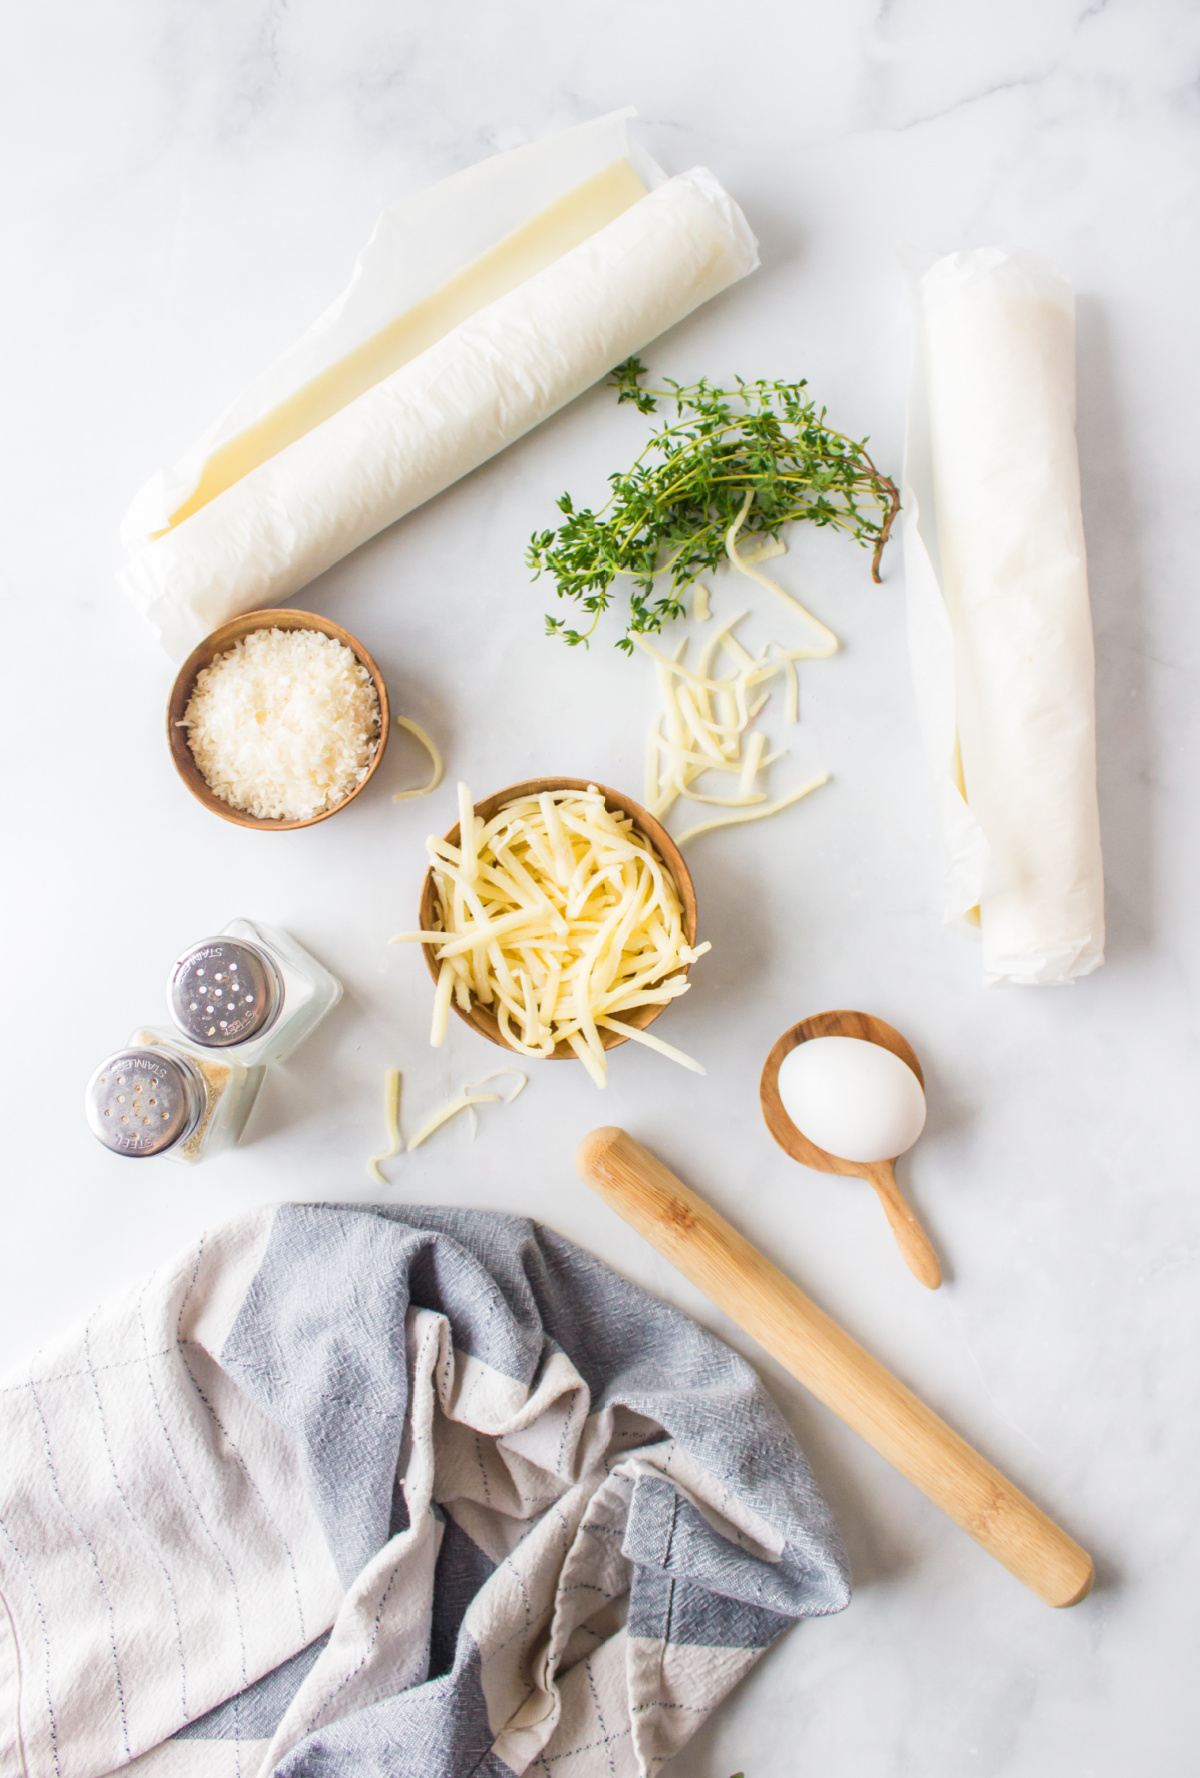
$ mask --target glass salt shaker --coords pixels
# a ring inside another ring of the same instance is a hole
[[[92,1132],[113,1152],[133,1157],[163,1155],[189,1165],[210,1158],[234,1146],[241,1136],[266,1072],[263,1066],[248,1067],[235,1056],[217,1056],[185,1044],[174,1034],[144,1026],[133,1033],[127,1045],[104,1060],[91,1078],[85,1094],[85,1110]]]
[[[236,1057],[243,1065],[267,1065],[285,1060],[341,998],[342,985],[295,940],[279,929],[238,918],[230,921],[220,934],[191,946],[175,963],[166,991],[172,1020],[190,1044]]]

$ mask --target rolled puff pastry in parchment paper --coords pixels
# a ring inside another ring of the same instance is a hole
[[[178,660],[215,627],[240,612],[286,602],[336,561],[491,457],[603,377],[609,370],[757,265],[757,244],[737,205],[705,168],[667,179],[644,157],[631,156],[623,210],[463,319],[407,361],[262,461],[165,530],[164,484],[178,497],[199,474],[208,440],[219,442],[216,427],[189,456],[189,473],[156,477],[135,501],[123,531],[131,559],[117,578]],[[237,418],[242,427],[310,386],[315,360],[301,350],[325,323],[292,352],[298,369],[261,379],[265,398],[242,403]],[[426,204],[409,225],[411,259],[421,257],[438,206]],[[591,144],[592,161],[608,159],[624,145],[610,134]],[[445,285],[424,297],[425,312],[441,304]],[[443,250],[440,265],[460,271]],[[393,243],[390,262],[404,260]],[[370,325],[380,325],[378,301]]]
[[[1062,276],[1031,252],[991,248],[955,253],[934,263],[916,282],[916,346],[903,497],[910,642],[915,691],[946,844],[945,916],[949,923],[979,925],[986,982],[1055,986],[1089,974],[1103,962],[1104,909],[1095,758],[1094,660],[1075,433],[1074,310],[1072,290]]]

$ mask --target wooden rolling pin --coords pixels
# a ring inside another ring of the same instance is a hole
[[[584,1138],[576,1155],[579,1176],[734,1321],[1015,1576],[1052,1607],[1066,1607],[1081,1601],[1091,1589],[1095,1571],[1087,1553],[821,1310],[728,1223],[622,1129],[603,1126]]]

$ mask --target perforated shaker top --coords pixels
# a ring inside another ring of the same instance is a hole
[[[177,961],[171,977],[168,998],[173,1019],[181,1031],[201,1047],[222,1048],[245,1042],[265,1031],[277,1017],[283,1001],[283,986],[272,960],[261,948],[243,940],[216,936],[192,947]]]
[[[204,1082],[188,1059],[162,1048],[146,1046],[118,1051],[101,1063],[88,1084],[85,1103],[89,1126],[102,1143],[115,1152],[132,1156],[149,1156],[163,1152],[192,1133],[206,1105]]]

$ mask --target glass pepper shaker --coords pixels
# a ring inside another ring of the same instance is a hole
[[[133,1157],[163,1155],[186,1164],[212,1157],[237,1144],[266,1074],[263,1066],[248,1067],[235,1056],[218,1056],[184,1045],[177,1035],[146,1027],[136,1030],[125,1047],[106,1058],[95,1071],[86,1089],[85,1110],[92,1132],[113,1152]]]
[[[191,946],[175,963],[166,992],[172,1020],[188,1042],[204,1050],[236,1056],[243,1065],[267,1065],[287,1058],[342,996],[341,984],[295,940],[279,929],[240,919],[233,920],[217,935]]]

